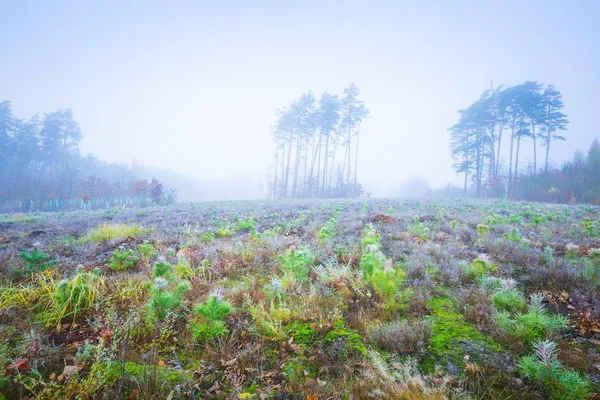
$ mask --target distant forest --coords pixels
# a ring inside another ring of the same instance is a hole
[[[0,211],[11,211],[56,210],[80,208],[85,209],[102,208],[127,205],[144,205],[174,202],[175,192],[171,189],[165,188],[161,182],[156,179],[142,179],[133,174],[133,168],[125,164],[109,164],[101,161],[92,155],[80,156],[79,143],[82,138],[82,132],[70,109],[56,111],[40,116],[36,113],[30,120],[22,120],[13,115],[10,101],[0,102]]]
[[[278,119],[272,131],[276,149],[270,183],[270,198],[329,198],[354,197],[362,194],[362,187],[357,180],[360,123],[370,115],[363,101],[359,100],[359,90],[353,82],[344,90],[343,97],[324,91],[318,102],[310,91],[301,95],[288,106],[277,110]]]
[[[450,150],[454,161],[454,170],[464,175],[463,194],[470,192],[478,197],[489,196],[526,200],[561,202],[598,202],[600,198],[600,148],[597,141],[593,143],[586,156],[578,152],[572,161],[566,162],[561,168],[551,169],[549,163],[551,152],[557,142],[567,139],[561,133],[567,129],[568,120],[563,111],[564,106],[561,93],[553,84],[546,85],[533,81],[527,81],[522,84],[509,87],[501,86],[485,90],[479,99],[465,109],[459,110],[459,121],[449,129],[451,140]],[[532,143],[529,166],[523,171],[519,169],[524,157],[521,146],[526,140]]]

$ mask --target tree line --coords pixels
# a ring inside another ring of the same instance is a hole
[[[470,182],[477,196],[485,195],[510,196],[516,192],[524,175],[536,175],[549,176],[549,159],[552,146],[556,140],[566,140],[560,133],[566,130],[568,122],[567,117],[563,112],[564,105],[560,91],[552,84],[546,85],[533,81],[527,81],[522,84],[506,87],[504,85],[494,88],[491,84],[489,89],[484,91],[479,99],[466,108],[458,111],[460,120],[449,129],[451,137],[450,149],[454,162],[453,167],[456,172],[464,174],[463,190],[466,195]],[[526,141],[532,142],[531,167],[525,172],[518,170],[523,159],[522,145]],[[503,150],[509,153],[504,155]]]
[[[573,203],[580,202],[600,204],[600,142],[596,138],[586,153],[577,151],[571,160],[567,161],[559,168],[549,170],[547,175],[541,174],[529,174],[522,176],[520,183],[514,190],[514,198],[531,201],[546,201],[562,203]]]
[[[3,100],[0,104],[0,210],[7,211],[55,210],[73,208],[82,208],[86,209],[128,205],[144,205],[174,201],[174,191],[165,188],[162,183],[155,179],[150,181],[136,177],[129,166],[122,164],[106,164],[92,155],[80,156],[79,144],[83,136],[81,128],[74,118],[72,110],[68,109],[56,111],[42,115],[36,114],[27,121],[13,116],[11,103]]]
[[[357,180],[359,138],[361,122],[369,117],[369,111],[363,101],[359,99],[359,91],[356,85],[352,83],[344,89],[342,97],[325,91],[320,97],[318,103],[311,91],[302,94],[286,107],[277,110],[277,120],[272,130],[275,147],[274,165],[270,179],[270,198],[354,197],[362,193],[362,187]]]

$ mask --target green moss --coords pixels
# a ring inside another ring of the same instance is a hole
[[[158,380],[173,386],[183,383],[183,376],[181,371],[169,368],[150,365],[138,364],[131,362],[125,362],[125,377],[132,377],[137,380],[141,380],[148,377],[149,375],[156,376]],[[101,366],[100,370],[103,371],[104,381],[107,384],[117,381],[121,378],[121,363],[115,361],[111,361]]]
[[[431,317],[432,325],[432,334],[430,340],[432,356],[439,362],[446,363],[451,362],[458,366],[464,366],[465,362],[464,357],[466,354],[463,350],[461,343],[471,343],[493,351],[497,351],[501,350],[500,346],[490,337],[482,333],[473,326],[465,321],[463,316],[455,311],[451,300],[447,298],[437,298],[430,301],[428,305],[432,313]],[[433,359],[426,363],[426,368],[431,368]],[[471,353],[470,356],[476,356]]]
[[[310,323],[292,322],[285,327],[285,331],[289,336],[293,337],[295,343],[305,345],[309,345],[314,342],[316,335]]]
[[[344,323],[344,319],[339,319],[334,322],[334,328],[325,334],[324,338],[325,342],[330,343],[334,342],[337,338],[345,338],[348,348],[362,355],[366,354],[367,350],[364,344],[362,336],[356,331],[352,329],[347,328]]]

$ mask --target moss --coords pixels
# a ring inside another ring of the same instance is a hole
[[[344,323],[344,319],[339,319],[334,322],[334,328],[325,334],[324,339],[326,343],[331,343],[337,340],[335,339],[344,338],[347,344],[350,349],[362,355],[366,354],[367,350],[364,344],[362,336],[355,330],[347,328]]]
[[[156,376],[157,380],[161,381],[170,385],[174,386],[182,383],[184,379],[182,374],[183,373],[177,370],[169,368],[150,365],[138,364],[131,362],[125,362],[125,376],[129,376],[134,378],[137,380],[141,380],[151,375]],[[108,384],[121,378],[121,363],[115,361],[111,361],[101,366],[100,370],[102,370],[104,374],[104,382]]]
[[[430,301],[428,305],[432,313],[431,317],[432,325],[432,334],[430,340],[431,348],[431,352],[435,360],[428,360],[425,364],[427,369],[431,369],[433,361],[443,362],[443,364],[452,363],[457,366],[463,366],[467,363],[464,358],[466,354],[464,343],[472,343],[486,349],[493,351],[500,351],[501,347],[490,337],[482,333],[473,326],[465,321],[463,316],[455,311],[451,300],[446,298],[437,298]],[[470,357],[477,359],[477,354],[469,354]]]
[[[309,345],[314,342],[316,334],[313,328],[311,323],[292,322],[286,326],[285,330],[288,335],[294,338],[294,343],[305,345]]]

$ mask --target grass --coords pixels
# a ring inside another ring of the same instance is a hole
[[[28,223],[2,224],[0,249],[0,395],[9,398],[310,398],[376,398],[421,399],[470,398],[583,398],[600,390],[600,351],[593,343],[600,303],[596,298],[600,261],[597,208],[457,199],[415,201],[392,199],[360,201],[223,202],[102,212],[67,213],[45,227],[46,215],[36,215],[35,235]],[[560,344],[554,365],[539,357],[539,343],[548,339]]]
[[[147,232],[147,230],[136,224],[128,224],[121,223],[117,224],[103,224],[90,231],[78,240],[79,243],[98,243],[117,239],[121,240],[130,237],[134,237]]]

